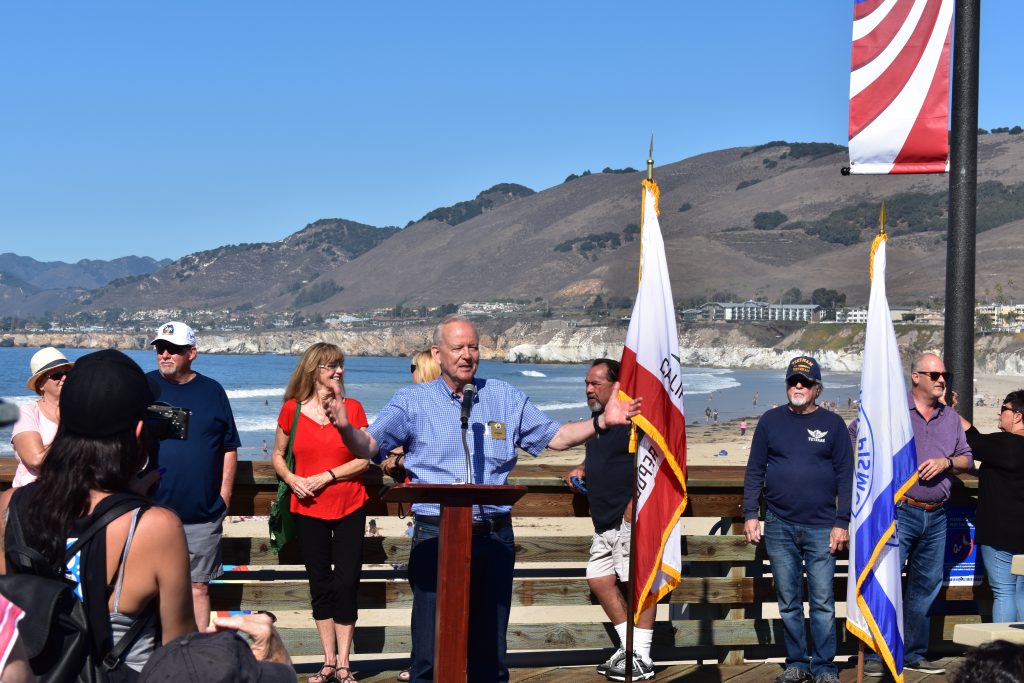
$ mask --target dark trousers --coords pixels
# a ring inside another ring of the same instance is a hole
[[[362,545],[366,515],[365,508],[361,508],[338,520],[326,520],[295,514],[295,527],[310,586],[313,617],[317,620],[333,619],[336,623],[354,623],[357,619],[356,597],[362,569]]]
[[[469,681],[504,682],[509,680],[509,673],[505,663],[507,630],[511,603],[513,573],[515,561],[514,534],[512,527],[508,526],[485,535],[473,535],[472,552],[467,677]],[[410,680],[414,682],[432,681],[434,677],[433,662],[435,639],[436,597],[438,550],[438,526],[417,521],[410,555],[409,576],[413,591],[412,628],[412,658]]]

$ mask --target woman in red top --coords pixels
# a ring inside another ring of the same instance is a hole
[[[325,412],[333,399],[332,385],[338,384],[344,397],[344,354],[335,344],[317,343],[305,351],[292,373],[279,417],[272,460],[276,473],[293,491],[290,509],[294,514],[296,532],[309,580],[313,614],[324,653],[324,664],[316,675],[309,678],[309,683],[323,683],[355,681],[349,670],[349,654],[357,618],[356,599],[362,564],[362,540],[366,517],[364,504],[368,498],[361,479],[369,461],[352,456]],[[364,410],[358,401],[345,397],[344,401],[349,420],[355,427],[364,428],[369,425]],[[285,456],[293,423],[298,425],[292,447],[296,472],[288,471]],[[301,413],[295,423],[295,412],[298,405]]]

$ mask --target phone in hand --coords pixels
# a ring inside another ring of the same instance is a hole
[[[569,478],[573,486],[581,492],[585,494],[587,493],[587,489],[583,481],[577,476],[573,476]]]

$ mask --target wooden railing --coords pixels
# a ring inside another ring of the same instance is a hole
[[[781,620],[764,616],[762,605],[775,603],[774,586],[763,548],[749,545],[742,535],[742,467],[690,467],[688,474],[689,501],[685,517],[707,518],[707,534],[683,536],[683,553],[689,573],[666,601],[672,605],[689,604],[687,617],[657,622],[653,655],[658,659],[717,659],[726,663],[784,655]],[[279,559],[270,549],[267,537],[224,538],[224,563],[245,566],[211,587],[212,608],[308,613],[311,606],[297,547],[286,547]],[[591,536],[530,536],[517,529],[517,571],[513,591],[513,607],[553,608],[595,604],[581,570],[545,570],[539,563],[586,563]],[[403,537],[364,538],[363,564],[382,566],[364,573],[359,595],[360,609],[410,609],[412,593],[402,571],[387,567],[407,563],[411,539]],[[516,468],[508,483],[528,486],[528,493],[514,508],[513,517],[587,517],[586,497],[570,494],[560,477],[565,467],[533,465]],[[508,650],[569,650],[609,648],[610,626],[602,623],[511,623],[508,634]],[[976,623],[992,609],[988,586],[945,587],[936,605],[932,622],[932,651],[953,653],[963,650],[951,641],[956,623]],[[231,511],[232,515],[266,515],[278,483],[269,463],[243,462],[239,465]],[[404,654],[410,650],[409,626],[362,626],[356,629],[355,652]],[[317,655],[321,649],[311,617],[291,621],[308,627],[281,627],[282,635],[294,655]],[[367,514],[377,517],[398,514],[397,506],[381,502],[378,495],[388,479],[372,473],[365,480],[371,499]],[[976,479],[965,474],[953,489],[954,504],[975,505]],[[844,604],[846,594],[845,557],[841,557],[835,585],[836,606]],[[836,621],[842,654],[856,651],[855,639],[846,634],[842,619]],[[14,463],[0,460],[0,487],[9,485]]]

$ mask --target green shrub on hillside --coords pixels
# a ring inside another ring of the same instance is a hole
[[[772,211],[768,212],[760,212],[755,215],[753,221],[753,228],[760,230],[770,230],[776,228],[786,222],[788,218],[785,214],[779,211]]]
[[[760,179],[754,179],[750,180],[745,180],[740,182],[736,187],[737,191],[756,184],[762,181]]]

